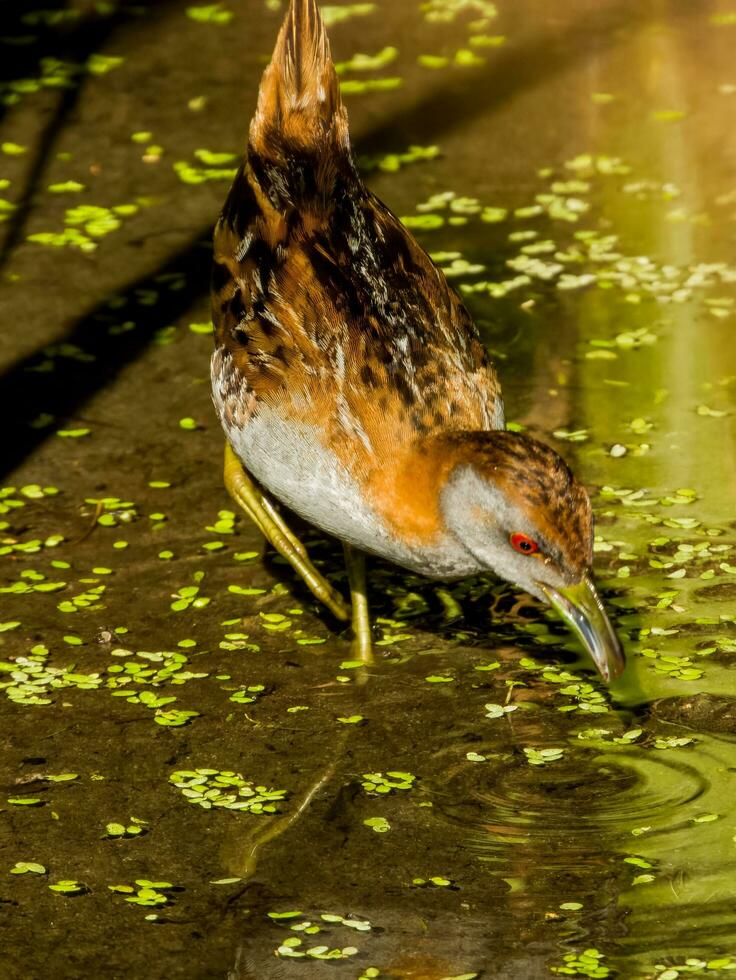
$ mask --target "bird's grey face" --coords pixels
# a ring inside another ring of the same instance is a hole
[[[496,446],[479,464],[474,462],[456,467],[442,491],[442,510],[449,529],[483,566],[552,606],[578,636],[603,678],[610,681],[621,673],[625,664],[622,649],[592,581],[593,523],[589,497],[557,453],[535,440],[506,433],[494,433]]]

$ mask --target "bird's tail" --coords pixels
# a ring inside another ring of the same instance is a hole
[[[249,150],[251,156],[259,157],[266,166],[276,167],[291,192],[309,193],[308,184],[314,183],[313,189],[323,193],[328,189],[325,185],[340,167],[341,160],[352,165],[346,112],[341,100],[338,82],[323,21],[315,0],[292,0],[279,33],[271,61],[262,78],[256,112],[250,127]],[[304,183],[306,170],[311,168],[311,178]],[[279,179],[272,181],[278,187]]]

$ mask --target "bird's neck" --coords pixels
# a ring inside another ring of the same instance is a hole
[[[442,507],[442,492],[454,468],[464,461],[462,447],[447,437],[430,437],[415,442],[398,453],[389,460],[385,459],[369,476],[369,497],[375,510],[390,530],[411,547],[435,547],[449,534]]]

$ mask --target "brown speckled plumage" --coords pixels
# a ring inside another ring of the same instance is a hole
[[[243,424],[264,402],[282,416],[321,426],[328,446],[347,464],[365,474],[378,458],[384,466],[416,438],[438,430],[488,429],[504,424],[498,382],[467,311],[442,274],[398,220],[363,184],[353,162],[347,135],[347,121],[322,24],[312,0],[294,3],[264,77],[245,159],[225,203],[215,236],[212,296],[217,356],[232,380],[224,397],[225,412],[235,425]],[[294,34],[306,30],[301,47],[295,49]]]

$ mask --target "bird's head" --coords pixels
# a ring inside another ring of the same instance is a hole
[[[588,494],[559,455],[551,448],[529,436],[504,431],[449,433],[441,438],[447,442],[445,460],[446,477],[440,493],[440,506],[447,529],[480,564],[554,607],[580,639],[605,681],[617,677],[624,669],[624,657],[620,643],[607,616],[592,580],[593,518]]]

